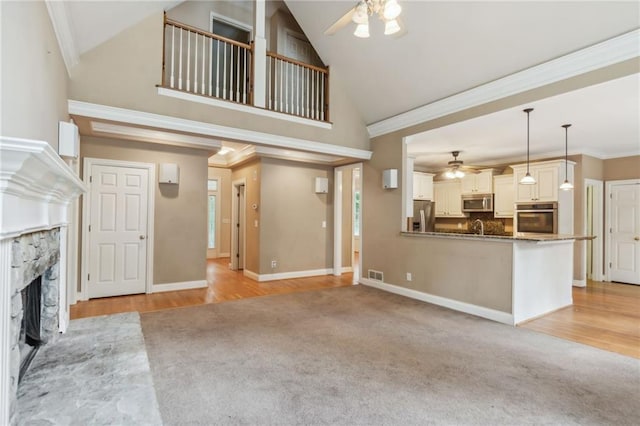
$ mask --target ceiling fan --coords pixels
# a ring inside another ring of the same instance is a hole
[[[325,31],[324,35],[332,35],[352,22],[356,24],[354,35],[361,38],[369,38],[369,16],[377,15],[385,24],[385,28],[384,35],[390,35],[399,32],[402,28],[398,18],[402,9],[396,0],[359,0],[356,4]]]
[[[450,179],[461,178],[465,176],[465,172],[472,173],[479,173],[476,169],[468,166],[464,166],[464,162],[458,159],[458,155],[460,154],[460,151],[452,151],[453,159],[448,162],[448,167],[444,173],[444,177]]]

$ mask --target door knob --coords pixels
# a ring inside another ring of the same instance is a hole
[[[139,238],[140,240],[144,240],[145,238],[145,236],[144,235],[140,235]]]
[[[640,237],[635,237],[634,240],[636,241],[640,241]]]

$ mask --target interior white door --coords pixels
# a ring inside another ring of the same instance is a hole
[[[610,230],[611,246],[609,280],[614,281],[640,285],[640,183],[615,183],[610,186]]]
[[[88,292],[89,298],[104,297],[140,293],[144,293],[146,289],[147,251],[148,169],[99,165],[92,165],[91,172],[90,199],[90,218],[89,271]]]

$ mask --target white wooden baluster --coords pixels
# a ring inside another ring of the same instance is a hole
[[[230,100],[234,100],[234,78],[235,72],[234,65],[237,61],[234,61],[234,45],[230,44],[230,48],[229,69],[229,76],[230,80],[229,87],[229,98]]]
[[[187,69],[186,86],[186,90],[190,92],[190,47],[191,33],[189,30],[187,33],[188,40],[187,47],[188,47],[187,51],[187,55],[186,59],[187,63]]]
[[[288,62],[284,62],[285,64],[285,112],[289,113],[290,102],[290,98],[289,89],[290,83],[289,79],[290,65]]]
[[[317,97],[316,88],[316,72],[315,70],[311,70],[312,74],[312,109],[313,107],[312,114],[312,118],[314,118],[315,120],[316,114],[316,95]]]
[[[273,110],[272,97],[272,70],[271,68],[272,64],[271,57],[267,55],[267,109]]]
[[[245,49],[243,49],[244,53],[244,59],[243,80],[243,103],[245,104],[247,103],[248,85],[248,59],[247,61],[248,55],[248,51],[245,47]]]
[[[182,90],[183,81],[182,74],[182,63],[183,35],[183,29],[180,29],[180,39],[179,60],[179,77],[178,81],[179,85],[179,89]]]
[[[295,104],[296,114],[299,115],[300,113],[300,77],[299,79],[300,66],[296,64],[294,70],[295,68],[295,77],[296,89]]]
[[[240,50],[240,46],[236,47],[237,54],[235,63],[236,71],[236,101],[239,102],[241,101],[240,94],[241,85],[240,76],[240,54],[241,54]]]
[[[320,111],[319,118],[320,120],[324,120],[324,75],[321,73],[319,74],[320,78],[320,92],[319,96],[320,106]]]
[[[228,99],[228,94],[226,86],[226,53],[227,43],[223,41],[223,69],[222,90],[223,94],[222,98],[224,99]]]
[[[194,67],[194,93],[198,93],[198,33],[194,33],[195,39],[195,43],[194,50],[195,54]]]
[[[170,83],[170,87],[174,89],[174,75],[175,43],[175,26],[171,26],[172,30],[171,54],[171,68]]]
[[[220,41],[216,40],[217,47],[216,52],[216,97],[219,97],[219,86],[220,80],[219,76],[220,72]]]
[[[283,61],[279,59],[277,61],[280,65],[280,94],[279,98],[280,102],[280,107],[279,111],[284,111],[283,87],[284,75],[284,70]]]
[[[301,76],[302,81],[301,100],[302,114],[300,114],[304,117],[306,113],[306,106],[305,102],[306,98],[305,99],[306,81],[306,72],[307,68],[305,67],[301,69],[302,77]]]
[[[212,96],[212,80],[213,76],[212,72],[213,56],[213,39],[209,37],[209,69],[208,88],[208,92],[209,96]]]
[[[201,37],[203,38],[202,43],[202,55],[201,59],[202,63],[202,73],[201,90],[201,94],[204,95],[205,93],[205,65],[206,59],[205,52],[206,39],[204,35]]]

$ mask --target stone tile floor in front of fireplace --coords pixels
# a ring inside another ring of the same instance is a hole
[[[71,321],[68,331],[51,344],[45,345],[40,349],[19,387],[17,410],[12,422],[18,425],[109,425],[117,424],[158,425],[162,424],[154,389],[138,313],[126,313]]]

